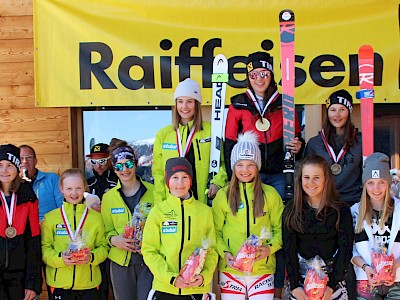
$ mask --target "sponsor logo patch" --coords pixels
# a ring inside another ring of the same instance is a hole
[[[124,214],[125,212],[125,208],[111,208],[111,213],[114,214]]]
[[[177,227],[178,223],[175,221],[164,221],[162,225],[162,234],[172,234],[177,233]]]
[[[162,145],[162,149],[167,150],[177,150],[177,144],[169,143],[163,143]]]

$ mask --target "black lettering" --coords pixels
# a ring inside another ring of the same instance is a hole
[[[124,58],[120,64],[118,71],[118,75],[119,79],[124,86],[129,89],[134,90],[139,89],[143,87],[146,89],[155,89],[154,74],[154,62],[152,56],[145,56],[142,58],[135,56],[129,56]],[[143,71],[143,75],[141,79],[137,80],[132,79],[129,73],[130,69],[134,66],[139,66]]]
[[[228,59],[228,65],[229,79],[229,83],[228,81],[229,86],[236,88],[244,88],[246,85],[246,79],[244,80],[237,80],[235,75],[238,74],[247,74],[247,70],[246,65],[247,57],[245,56],[235,56]],[[240,64],[243,66],[241,67],[237,67],[236,64]]]
[[[111,66],[113,59],[113,54],[111,48],[107,44],[99,42],[83,42],[79,44],[79,58],[80,80],[80,89],[92,89],[92,79],[91,75],[92,73],[103,89],[116,89],[116,86],[104,71]],[[92,63],[92,52],[96,52],[100,54],[100,61],[96,63]]]
[[[307,78],[307,74],[303,69],[296,67],[295,68],[295,87],[298,87],[305,83],[305,82]],[[304,56],[296,55],[295,56],[295,63],[302,63],[304,59]]]
[[[311,79],[318,85],[322,87],[333,87],[338,85],[344,80],[344,76],[334,76],[329,79],[326,79],[322,77],[321,73],[328,72],[342,72],[346,70],[344,64],[340,58],[334,55],[328,55],[324,55],[318,56],[313,59],[310,65],[309,71]],[[329,66],[322,65],[327,62],[331,62],[333,64]]]
[[[160,56],[160,67],[161,83],[161,87],[164,88],[172,88],[172,74],[171,67],[172,65],[170,56]],[[172,43],[169,39],[165,39],[160,42],[160,48],[163,50],[168,50],[172,48]]]

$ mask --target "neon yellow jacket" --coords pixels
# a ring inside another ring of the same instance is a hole
[[[153,154],[154,158],[152,168],[152,173],[154,180],[155,189],[154,193],[155,203],[163,200],[168,197],[169,193],[164,177],[166,161],[170,158],[175,157],[180,157],[177,149],[176,132],[172,125],[168,125],[157,132],[156,138],[154,143]],[[197,190],[198,200],[203,203],[207,204],[207,196],[205,192],[207,188],[207,184],[209,175],[210,153],[211,143],[211,126],[210,122],[202,122],[203,130],[195,132],[192,142],[192,147],[194,147],[195,165],[197,184]],[[220,169],[217,175],[212,179],[211,183],[221,187],[225,185],[227,181],[227,174],[225,168],[225,164],[223,159],[221,158]],[[193,120],[188,124],[190,129],[192,128]],[[180,131],[182,132],[184,125],[179,125]],[[221,154],[223,157],[223,149],[221,149]]]
[[[142,245],[142,253],[145,262],[154,276],[152,288],[157,291],[178,295],[201,294],[210,291],[210,286],[217,263],[218,255],[215,250],[215,234],[211,208],[193,198],[183,200],[171,195],[164,201],[156,205],[150,212],[144,230],[144,235]],[[186,261],[195,249],[202,246],[202,241],[205,237],[214,242],[209,251],[206,257],[203,269],[201,273],[204,279],[204,284],[200,287],[184,289],[179,289],[174,286],[174,283]]]
[[[106,238],[111,248],[109,252],[108,258],[121,266],[128,266],[129,264],[132,252],[121,249],[111,245],[110,242],[111,237],[124,233],[125,225],[132,219],[132,215],[129,209],[125,203],[120,193],[121,184],[120,184],[119,180],[117,186],[116,186],[104,194],[102,199],[101,212],[106,230]],[[153,190],[154,186],[150,183],[143,181],[141,181],[147,190],[141,198],[139,202],[147,202],[153,204]]]
[[[217,240],[217,250],[220,257],[219,268],[220,272],[226,272],[239,275],[244,275],[240,271],[227,267],[224,256],[226,251],[235,256],[245,240],[252,234],[259,236],[263,227],[272,233],[272,239],[266,241],[270,248],[271,254],[266,260],[259,260],[254,263],[252,275],[273,274],[275,273],[276,262],[274,253],[278,250],[282,248],[282,236],[281,221],[284,206],[280,196],[273,186],[262,184],[262,188],[264,192],[265,198],[264,212],[266,216],[255,218],[253,216],[253,195],[254,183],[239,183],[240,195],[242,202],[236,215],[233,215],[227,199],[228,186],[224,187],[223,189],[219,190],[213,202],[212,208]]]
[[[67,250],[70,239],[63,221],[60,209],[59,207],[46,214],[41,225],[42,253],[43,260],[46,265],[46,281],[49,286],[57,288],[77,290],[91,289],[97,287],[101,282],[101,273],[99,264],[104,261],[107,257],[109,247],[105,235],[105,230],[103,221],[100,213],[90,209],[82,229],[82,237],[86,245],[90,247],[91,251],[91,260],[89,264],[80,265],[66,266],[63,261],[61,253]],[[84,202],[76,205],[68,203],[64,200],[63,205],[72,230],[76,229],[86,206]]]

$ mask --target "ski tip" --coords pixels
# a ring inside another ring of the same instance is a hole
[[[221,54],[217,54],[214,58],[214,62],[217,62],[219,64],[224,62],[228,60],[227,59],[225,55]]]
[[[292,10],[286,9],[284,10],[282,10],[279,15],[279,21],[281,22],[294,21],[294,12]]]
[[[370,58],[372,56],[373,58],[374,51],[372,46],[370,45],[363,45],[359,48],[358,55],[359,53],[359,58]]]

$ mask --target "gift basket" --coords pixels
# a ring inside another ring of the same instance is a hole
[[[134,243],[134,250],[139,251],[141,248],[142,239],[143,235],[143,231],[146,220],[152,206],[149,202],[140,202],[135,208],[132,215],[132,219],[125,225],[124,232],[124,237],[129,238],[134,240],[133,245]]]
[[[67,250],[64,251],[65,256],[72,260],[78,261],[82,260],[80,261],[86,260],[87,256],[90,255],[90,247],[87,246],[81,235],[80,237],[79,237],[75,240],[71,240],[68,246]]]
[[[309,300],[321,300],[325,292],[329,278],[324,269],[326,265],[323,259],[317,255],[317,256],[307,261],[306,264],[308,271],[307,271],[304,283],[304,290]]]
[[[387,255],[387,249],[383,244],[378,243],[372,250],[371,254],[372,258],[372,266],[378,275],[373,275],[373,279],[378,281],[379,285],[384,283],[393,281],[394,277],[392,276],[392,272],[394,261],[394,254]]]
[[[253,265],[256,259],[256,252],[258,247],[262,245],[262,240],[267,240],[271,239],[272,235],[269,231],[268,232],[265,227],[261,231],[260,236],[254,235],[249,236],[246,240],[242,245],[235,257],[232,264],[233,267],[241,271],[247,275],[251,274],[253,269]]]
[[[188,283],[193,282],[195,276],[200,274],[203,268],[206,256],[210,248],[212,241],[206,238],[203,238],[201,247],[197,247],[193,253],[189,257],[180,271],[180,276]]]

